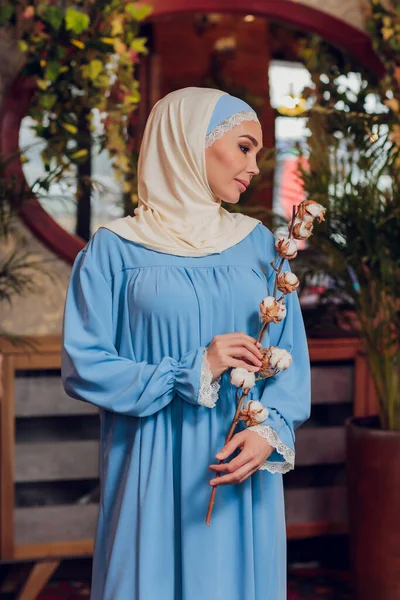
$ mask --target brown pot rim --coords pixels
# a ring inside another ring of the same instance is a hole
[[[355,434],[359,435],[361,434],[365,436],[385,438],[391,437],[393,438],[400,437],[400,431],[386,430],[380,429],[379,416],[366,416],[362,417],[350,417],[345,420],[345,426],[347,430],[351,431]]]

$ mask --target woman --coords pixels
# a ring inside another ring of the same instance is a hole
[[[275,257],[274,236],[258,220],[222,209],[221,200],[235,205],[257,171],[256,157],[262,145],[262,131],[255,113],[246,103],[214,89],[187,88],[171,93],[155,105],[147,122],[139,160],[139,204],[134,217],[121,218],[99,229],[75,260],[65,307],[62,373],[65,390],[72,397],[98,405],[101,417],[101,495],[93,567],[92,600],[283,600],[286,596],[286,552],[282,474],[294,466],[294,430],[308,417],[310,404],[308,348],[296,293],[287,298],[287,316],[281,325],[272,325],[271,339],[264,338],[264,346],[277,345],[292,352],[293,366],[276,377],[258,382],[248,397],[259,399],[270,411],[263,425],[240,430],[225,447],[223,442],[235,411],[235,389],[230,382],[230,367],[242,367],[255,372],[259,369],[261,354],[255,339],[260,329],[258,307],[275,278],[269,262]],[[219,486],[210,527],[204,524],[212,485]]]

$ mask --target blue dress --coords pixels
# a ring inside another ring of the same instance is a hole
[[[274,272],[268,263],[275,258],[274,235],[260,223],[241,241],[221,253],[200,257],[183,257],[149,250],[101,227],[75,260],[67,295],[63,331],[62,376],[66,392],[74,398],[95,404],[101,411],[101,495],[94,556],[91,600],[284,600],[286,596],[286,537],[282,474],[294,466],[294,430],[310,416],[310,385],[308,348],[297,293],[287,296],[287,317],[280,325],[271,325],[271,339],[264,337],[263,346],[276,345],[293,353],[293,365],[269,380],[258,381],[248,397],[261,400],[270,412],[264,424],[276,449],[262,468],[241,484],[218,487],[210,527],[205,524],[213,474],[207,467],[216,463],[215,454],[222,448],[235,411],[235,390],[226,371],[221,378],[218,402],[212,409],[199,403],[204,351],[215,335],[242,331],[256,337],[260,329],[259,302],[273,290]]]

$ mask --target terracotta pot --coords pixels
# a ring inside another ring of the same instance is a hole
[[[350,418],[346,423],[348,495],[349,516],[350,550],[355,589],[355,600],[400,600],[400,432],[380,431],[378,417]]]

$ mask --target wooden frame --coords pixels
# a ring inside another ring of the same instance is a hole
[[[0,518],[0,557],[4,560],[27,560],[60,557],[90,555],[93,549],[93,540],[63,541],[39,544],[16,545],[14,541],[14,527],[12,518],[14,507],[14,458],[15,436],[14,399],[14,374],[17,369],[61,369],[61,336],[48,336],[39,339],[25,338],[25,342],[33,344],[35,348],[24,346],[16,347],[6,341],[0,341],[0,356],[2,356],[2,372],[3,390],[0,394]],[[376,399],[372,381],[359,340],[354,338],[341,338],[337,339],[309,339],[309,350],[311,363],[353,360],[355,365],[355,388],[353,411],[354,416],[358,416],[376,413]],[[287,532],[289,538],[299,538],[320,535],[344,533],[347,525],[327,522],[314,522],[289,525]]]
[[[375,74],[379,76],[383,75],[385,68],[373,48],[368,34],[327,13],[292,0],[190,0],[151,0],[152,12],[148,20],[153,20],[163,17],[192,13],[226,13],[244,15],[250,14],[268,19],[290,24],[306,31],[317,34],[334,45],[342,48],[368,68]]]
[[[93,550],[93,540],[48,542],[40,544],[16,544],[14,538],[14,523],[13,519],[15,498],[14,491],[15,435],[14,396],[14,375],[16,370],[61,369],[61,340],[60,336],[48,336],[41,338],[24,338],[25,346],[14,346],[10,341],[0,340],[0,356],[2,360],[1,368],[3,385],[0,389],[0,534],[0,560],[30,560],[59,557],[91,555]]]
[[[14,476],[15,456],[15,388],[14,383],[16,370],[61,369],[61,336],[47,336],[42,338],[23,338],[24,345],[15,346],[9,341],[0,339],[0,527],[0,560],[12,562],[19,561],[35,561],[28,575],[17,564],[2,587],[20,587],[18,600],[35,600],[36,596],[49,580],[64,558],[92,556],[95,541],[89,539],[36,543],[16,544],[15,539],[14,519],[15,511]],[[341,338],[337,339],[309,339],[308,343],[311,363],[323,364],[338,361],[354,361],[354,395],[353,414],[358,416],[376,413],[376,401],[371,377],[366,364],[360,341],[354,338]],[[318,521],[292,524],[287,525],[287,539],[297,539],[317,536],[343,534],[347,532],[347,523]],[[21,576],[25,579],[21,589]]]
[[[310,338],[309,341],[310,360],[316,362],[346,360],[354,360],[355,364],[355,391],[353,407],[353,412],[355,417],[377,414],[377,398],[374,383],[365,358],[365,353],[359,338],[317,339]]]
[[[318,34],[335,45],[343,48],[378,76],[383,74],[384,68],[373,49],[368,35],[356,28],[326,13],[294,1],[283,0],[194,0],[189,3],[185,0],[153,0],[152,5],[153,11],[148,20],[155,20],[163,17],[189,13],[222,13],[251,14],[291,24],[305,30]],[[77,254],[85,245],[85,241],[63,229],[42,207],[34,196],[21,211],[21,217],[32,232],[59,257],[72,264]],[[34,80],[17,78],[10,87],[0,108],[0,153],[10,157],[19,150],[19,134],[20,124],[27,111],[35,86]],[[25,180],[21,164],[15,159],[10,169],[21,181]]]
[[[309,338],[308,344],[311,363],[319,363],[339,361],[354,361],[354,383],[353,416],[363,416],[377,413],[377,401],[375,389],[372,377],[367,365],[364,352],[360,340],[355,338],[317,339]],[[292,539],[299,539],[308,537],[345,534],[348,530],[347,522],[339,523],[322,521],[287,525],[287,538]]]

